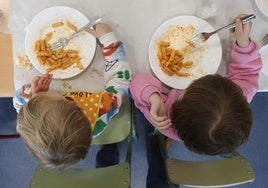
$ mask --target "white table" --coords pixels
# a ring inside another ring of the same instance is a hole
[[[72,7],[80,11],[90,18],[99,15],[103,17],[105,21],[111,25],[117,35],[118,39],[123,41],[127,56],[132,66],[134,73],[139,72],[144,72],[151,73],[148,58],[148,48],[151,36],[157,27],[164,21],[172,17],[180,15],[195,15],[195,6],[196,0],[190,0],[186,1],[182,0],[110,0],[78,0],[74,1],[70,0],[48,0],[44,1],[26,0],[11,0],[11,16],[15,15],[21,18],[25,18],[29,23],[34,16],[40,11],[50,6],[59,5],[64,5]],[[212,26],[216,28],[222,26],[227,23],[230,17],[234,17],[242,12],[248,14],[255,13],[257,18],[254,22],[251,36],[253,40],[259,42],[264,34],[268,32],[268,19],[261,14],[256,7],[254,0],[226,0],[226,8],[224,14],[215,18],[211,18],[207,20]],[[96,69],[101,70],[103,61],[98,47],[94,61],[89,68],[77,77],[65,80],[53,80],[51,88],[59,90],[63,92],[77,89],[86,90],[93,92],[103,89],[103,83],[100,75],[96,73]],[[31,81],[34,75],[40,75],[33,67],[31,70],[26,70],[15,65],[14,72],[15,88],[18,89],[24,84]],[[231,43],[229,37],[229,32],[225,31],[219,33],[222,41],[223,49],[223,58],[218,73],[225,74],[226,65],[230,60]],[[25,32],[19,31],[13,34],[14,57],[18,56],[25,52],[24,43]],[[259,91],[268,91],[268,78],[261,73],[260,80],[260,87]]]

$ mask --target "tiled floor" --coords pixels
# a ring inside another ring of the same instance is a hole
[[[240,153],[248,159],[256,174],[255,182],[235,187],[242,188],[267,188],[268,186],[267,176],[268,162],[268,149],[267,144],[268,140],[267,136],[268,130],[267,121],[268,123],[268,93],[258,93],[255,97],[251,104],[254,115],[254,127],[249,142],[243,145],[239,150]],[[0,188],[24,188],[28,187],[29,182],[36,166],[36,162],[27,152],[21,139],[10,139],[0,140]],[[142,126],[142,118],[137,115],[136,124],[138,139],[132,143],[132,188],[145,188],[145,184],[147,165],[145,156],[144,135],[140,130],[140,126]],[[9,99],[0,98],[0,131],[11,126],[15,126],[16,120],[16,113],[12,107],[12,101]],[[184,159],[195,160],[206,159],[207,157],[194,154],[190,152],[181,144],[173,142],[169,152],[172,156],[174,155]],[[95,155],[98,147],[92,147],[88,158],[80,163],[78,167],[94,167]],[[121,155],[121,161],[124,160],[124,143],[120,143]]]

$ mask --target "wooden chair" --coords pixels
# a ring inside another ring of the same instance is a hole
[[[118,142],[127,139],[127,146],[126,159],[124,163],[102,168],[90,169],[72,168],[62,171],[52,170],[39,166],[36,170],[34,174],[30,183],[30,188],[90,188],[88,187],[97,188],[129,188],[130,186],[131,155],[131,138],[132,130],[131,132],[132,118],[132,104],[130,98],[127,102],[120,107],[120,111],[113,119],[110,124],[104,132],[93,140],[92,144],[105,144]]]
[[[166,168],[169,179],[170,182],[177,185],[183,185],[189,187],[225,187],[237,185],[246,183],[253,182],[255,178],[255,174],[252,168],[247,160],[242,156],[238,154],[229,158],[225,158],[216,160],[208,161],[190,161],[182,160],[174,158],[169,158],[167,154],[167,149],[165,146],[164,136],[160,134],[161,144],[161,148],[162,154],[166,162]]]

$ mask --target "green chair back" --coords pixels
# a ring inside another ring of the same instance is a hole
[[[114,116],[112,120],[104,131],[99,135],[92,140],[92,145],[106,144],[119,142],[123,140],[127,137],[130,132],[131,125],[132,121],[132,117],[131,112],[132,114],[132,108],[131,99],[128,99],[120,108],[120,109],[119,113]]]
[[[165,146],[165,137],[159,132],[161,152],[165,160],[166,164],[166,170],[170,183],[178,185],[183,185],[189,187],[225,187],[237,185],[246,183],[253,182],[255,178],[255,174],[252,168],[246,159],[242,156],[237,153],[237,154],[229,158],[225,158],[216,160],[204,161],[189,161],[172,158],[168,158],[167,149]]]
[[[177,159],[169,158],[166,159],[166,166],[169,178],[172,183],[180,185],[184,185],[190,187],[224,187],[237,185],[254,181],[255,177],[255,174],[253,170],[250,165],[244,157],[239,155],[231,158],[226,158],[218,160],[210,161],[186,161]]]
[[[30,184],[30,188],[109,188],[129,188],[130,180],[130,163],[122,163],[120,164],[104,168],[90,169],[81,169],[73,168],[60,172],[60,171],[45,169],[47,168],[38,167],[35,172]]]

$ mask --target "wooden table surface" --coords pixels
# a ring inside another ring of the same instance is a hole
[[[0,67],[0,97],[9,97],[14,95],[14,86],[13,67],[12,48],[12,39],[11,34],[4,34],[0,33]]]

